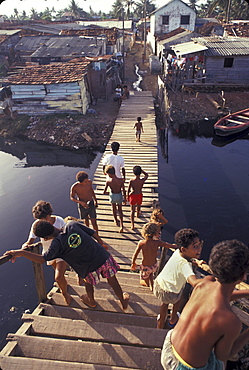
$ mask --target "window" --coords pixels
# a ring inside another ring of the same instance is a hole
[[[190,15],[181,15],[181,25],[189,25],[190,21]]]
[[[234,58],[225,58],[224,61],[224,68],[231,68],[233,65]]]
[[[165,25],[169,25],[169,15],[163,15],[162,18],[162,24]]]

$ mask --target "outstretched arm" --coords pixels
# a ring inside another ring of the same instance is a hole
[[[166,248],[170,249],[168,248],[176,249],[178,248],[176,244],[172,244],[167,242],[161,241],[163,240],[158,240],[159,244],[158,242],[159,246]]]
[[[95,231],[94,234],[92,236],[96,241],[106,249],[108,249],[108,247],[104,242]]]
[[[231,293],[230,301],[233,301],[238,299],[243,298],[249,297],[249,289],[245,289],[241,290],[234,290],[232,294]]]
[[[17,257],[24,257],[32,261],[37,263],[41,263],[41,264],[45,262],[45,260],[42,255],[37,254],[21,249],[17,250],[13,250],[7,251],[5,253],[6,255],[10,255],[12,256],[11,261],[14,263]]]

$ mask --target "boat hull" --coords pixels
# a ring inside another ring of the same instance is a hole
[[[233,114],[230,114],[222,118],[215,123],[214,128],[215,134],[219,136],[228,136],[245,131],[249,128],[249,109],[245,109],[247,110],[240,111]]]

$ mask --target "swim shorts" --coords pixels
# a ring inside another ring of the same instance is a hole
[[[140,205],[142,204],[142,200],[143,196],[141,192],[140,194],[130,194],[128,198],[130,205]]]
[[[123,198],[122,193],[110,193],[109,198],[109,199],[111,203],[122,204],[123,200]]]
[[[110,254],[110,256],[105,262],[102,266],[95,271],[88,274],[84,280],[88,283],[92,285],[96,285],[100,280],[100,275],[104,278],[110,278],[114,276],[120,268],[120,267],[113,257]]]
[[[178,302],[182,295],[185,285],[182,288],[179,293],[176,293],[163,290],[159,284],[158,283],[157,279],[155,279],[154,283],[154,287],[153,291],[155,296],[162,302],[166,304],[174,304],[177,302]]]
[[[150,275],[156,272],[158,267],[157,261],[154,265],[150,266],[145,266],[141,264],[140,265],[140,278],[144,280],[148,279]]]
[[[93,199],[88,203],[89,208],[85,208],[80,204],[78,204],[78,209],[80,217],[80,219],[86,219],[88,216],[88,214],[91,219],[96,219],[96,207],[95,207]]]
[[[175,350],[173,346],[172,347],[171,338],[172,330],[170,330],[167,334],[164,342],[161,354],[161,363],[164,369],[165,370],[196,370],[194,369],[201,370],[223,370],[224,366],[223,362],[217,359],[213,351],[211,353],[208,359],[208,360],[207,364],[203,367],[201,367],[195,368],[186,363],[179,355]]]

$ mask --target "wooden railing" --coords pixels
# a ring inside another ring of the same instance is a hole
[[[38,298],[38,302],[45,302],[47,298],[46,287],[44,274],[43,265],[38,263],[32,262],[34,271],[35,282],[36,286],[37,294]],[[40,251],[41,243],[39,242],[29,246],[29,248],[24,249],[40,255]],[[0,265],[1,265],[7,262],[11,259],[11,255],[4,255],[0,257]]]

